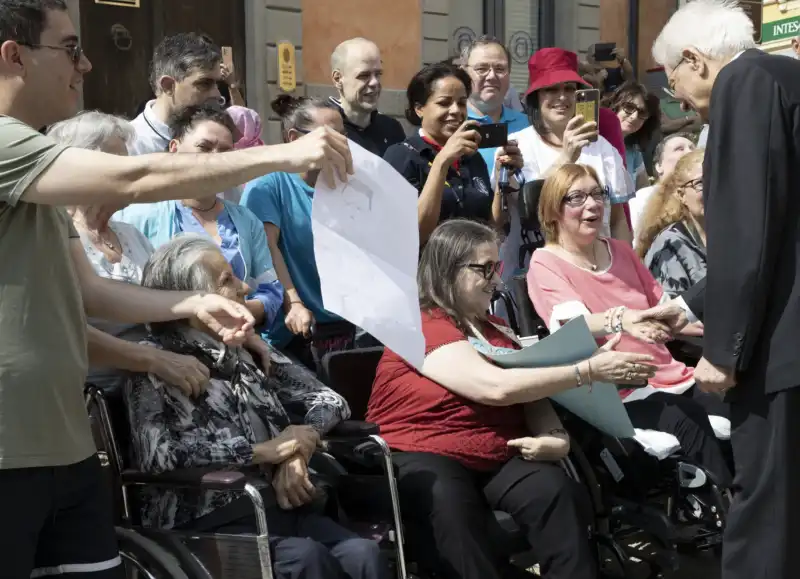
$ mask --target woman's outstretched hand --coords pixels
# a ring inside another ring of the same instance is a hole
[[[593,381],[635,385],[644,384],[655,375],[656,367],[650,363],[654,360],[650,355],[614,351],[613,349],[619,343],[621,336],[617,335],[612,338],[590,359],[591,371]]]

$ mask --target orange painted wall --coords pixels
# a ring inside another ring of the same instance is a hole
[[[651,68],[658,66],[652,59],[652,46],[655,40],[677,7],[675,0],[640,0],[639,34],[638,39],[639,46],[638,55],[638,70],[642,73]]]
[[[648,69],[657,66],[652,59],[651,52],[653,43],[661,30],[675,10],[677,4],[675,0],[638,0],[639,6],[638,49],[637,70],[642,74]],[[614,42],[627,51],[628,45],[628,18],[629,2],[634,0],[601,0],[600,9],[601,16],[600,29],[601,42]]]
[[[600,42],[615,42],[617,46],[627,50],[628,44],[628,0],[601,0],[600,7]]]
[[[383,88],[388,89],[406,89],[409,78],[420,68],[422,43],[421,0],[302,0],[303,31],[303,61],[305,82],[311,84],[330,84],[330,56],[334,48],[342,41],[355,37],[364,37],[375,42],[380,48],[384,66]]]

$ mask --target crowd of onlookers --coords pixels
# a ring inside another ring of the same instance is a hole
[[[731,470],[716,436],[727,413],[724,403],[693,388],[692,368],[672,356],[662,327],[636,317],[705,276],[701,154],[689,132],[663,133],[659,98],[632,77],[632,68],[621,50],[614,52],[619,66],[609,69],[560,48],[539,49],[529,60],[529,85],[522,98],[509,107],[511,61],[506,47],[488,36],[471,42],[457,59],[425,66],[408,82],[406,118],[414,128],[408,137],[398,121],[378,111],[383,69],[378,46],[366,39],[344,41],[331,56],[331,76],[339,97],[326,99],[278,96],[271,105],[287,144],[323,126],[339,132],[387,161],[417,189],[421,255],[419,277],[427,357],[421,373],[388,350],[379,367],[367,418],[379,424],[395,455],[405,516],[435,536],[433,559],[459,577],[492,577],[498,573],[484,528],[475,522],[487,513],[463,507],[475,488],[486,484],[487,507],[505,509],[521,521],[540,521],[528,538],[541,550],[543,568],[576,577],[596,576],[579,529],[588,522],[580,498],[560,469],[542,465],[564,456],[569,446],[557,417],[542,400],[547,394],[597,379],[649,385],[620,392],[635,428],[674,433],[686,454],[728,482]],[[137,467],[147,472],[234,462],[245,465],[276,461],[257,442],[277,437],[293,421],[313,425],[310,441],[349,415],[347,403],[315,377],[323,353],[378,342],[324,308],[314,254],[311,215],[318,170],[301,173],[275,172],[215,195],[114,208],[73,207],[72,217],[91,264],[101,276],[158,289],[216,292],[242,301],[254,317],[258,335],[245,350],[228,350],[196,325],[173,323],[118,325],[92,320],[121,360],[138,360],[137,351],[156,351],[148,364],[122,363],[115,369],[93,369],[89,381],[125,389]],[[154,51],[151,79],[154,94],[133,121],[89,111],[50,127],[47,134],[61,143],[118,155],[218,153],[263,145],[259,114],[238,104],[222,66],[220,49],[207,37],[189,33],[165,38]],[[525,270],[530,299],[550,330],[582,315],[601,344],[614,334],[608,354],[558,376],[533,372],[517,379],[481,360],[483,349],[519,347],[503,318],[485,317],[494,290]],[[254,529],[252,519],[243,520],[235,497],[211,493],[199,503],[178,493],[152,490],[141,511],[145,524],[221,531]],[[523,233],[516,198],[523,183],[545,179],[538,216],[545,244],[531,255],[521,250]],[[276,486],[281,506],[289,510],[314,502],[305,462],[312,443],[289,467],[285,484]],[[598,123],[575,116],[576,91],[595,86],[603,93]],[[478,123],[507,123],[510,135],[505,147],[480,149]],[[335,548],[338,563],[372,567],[364,543]],[[513,172],[507,186],[498,183],[502,166]],[[537,459],[538,466],[519,466],[514,456]],[[222,441],[212,433],[222,427],[233,433]],[[432,487],[417,482],[425,473],[438,482]],[[347,545],[347,531],[336,529],[336,539]],[[516,483],[515,492],[487,489]],[[687,328],[687,335],[703,335],[699,325]],[[213,361],[211,384],[203,371]]]
[[[372,336],[325,309],[314,254],[311,214],[317,180],[335,173],[318,158],[309,161],[300,151],[323,145],[347,168],[341,134],[384,159],[417,189],[421,250],[418,281],[427,356],[420,370],[387,349],[378,368],[366,418],[376,423],[393,451],[404,516],[431,541],[422,558],[446,577],[505,577],[510,571],[489,537],[491,508],[510,512],[536,548],[543,576],[598,577],[585,530],[590,521],[583,490],[555,464],[569,452],[569,437],[546,397],[597,380],[633,387],[619,390],[636,428],[673,433],[687,455],[727,482],[732,472],[718,437],[725,428],[727,407],[694,388],[693,371],[664,345],[672,338],[665,327],[642,313],[705,276],[701,153],[689,132],[665,133],[658,97],[632,78],[632,67],[619,49],[610,68],[558,48],[541,48],[529,58],[529,85],[520,99],[511,91],[509,50],[493,38],[477,38],[455,59],[425,66],[408,81],[406,117],[413,131],[378,110],[383,66],[378,46],[362,37],[345,41],[331,54],[331,77],[338,98],[276,97],[271,107],[280,120],[284,157],[258,165],[254,159],[265,150],[260,115],[246,107],[238,86],[222,63],[221,49],[209,37],[185,32],[164,39],[154,50],[150,79],[154,95],[132,121],[93,110],[51,119],[45,136],[25,133],[48,115],[16,116],[6,107],[5,126],[7,152],[22,142],[35,143],[34,153],[14,159],[33,177],[17,175],[0,198],[0,224],[5,210],[67,204],[70,219],[48,212],[58,234],[80,242],[84,256],[53,251],[63,270],[47,271],[82,291],[88,316],[89,382],[124,393],[136,469],[151,472],[234,463],[263,474],[264,492],[274,492],[279,507],[268,516],[278,577],[388,577],[377,546],[324,515],[325,498],[307,465],[322,436],[351,414],[347,401],[317,378],[320,361],[325,352],[379,344]],[[602,347],[598,355],[572,366],[504,371],[488,362],[485,354],[522,347],[500,309],[488,316],[494,292],[518,273],[527,273],[528,297],[551,331],[581,316]],[[254,532],[256,524],[241,499],[229,493],[147,489],[141,493],[141,521],[150,526],[224,532]],[[50,162],[80,148],[118,194],[103,197],[76,164],[69,178],[76,188],[68,203],[53,201],[52,192],[65,185],[45,178]],[[517,198],[523,184],[544,179],[538,212],[544,246],[526,254]],[[63,40],[19,40],[18,47],[65,51],[78,78],[92,68],[72,35]],[[598,123],[575,115],[576,91],[595,86],[604,94]],[[506,123],[510,134],[505,147],[480,148],[479,123]],[[255,332],[228,332],[212,314],[232,304],[229,316],[251,318]],[[179,161],[213,153],[230,160],[231,167],[197,162],[190,177]],[[160,291],[183,297],[192,306],[147,302]],[[113,159],[154,154],[145,166]],[[72,349],[75,336],[64,336],[58,348]],[[683,330],[687,336],[703,335],[697,323]],[[31,208],[28,235],[40,225]],[[64,15],[60,3],[41,13]],[[84,281],[95,276],[106,279],[96,287]],[[248,175],[237,187],[234,175]]]

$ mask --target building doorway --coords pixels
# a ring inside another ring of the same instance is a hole
[[[245,9],[243,0],[143,0],[138,8],[127,7],[98,3],[94,0],[80,0],[80,27],[83,47],[94,68],[84,79],[84,109],[95,109],[132,118],[139,104],[152,96],[149,80],[149,66],[153,50],[163,37],[180,32],[199,32],[209,35],[218,45],[233,46],[235,68],[241,83],[245,76]]]

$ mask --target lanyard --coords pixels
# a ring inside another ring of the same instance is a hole
[[[171,138],[164,135],[155,127],[148,117],[147,110],[147,106],[142,114],[144,119],[147,124],[156,135],[167,142],[171,141]]]

